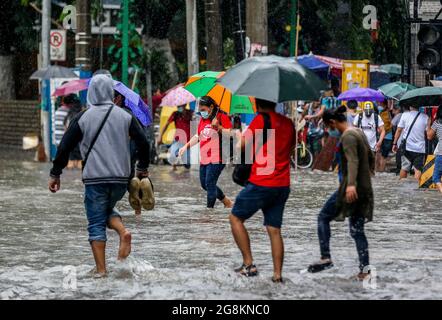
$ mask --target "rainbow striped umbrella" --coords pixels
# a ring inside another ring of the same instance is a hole
[[[233,95],[229,90],[217,83],[217,79],[221,78],[226,72],[220,72],[206,71],[190,77],[184,87],[188,91],[198,98],[205,96],[209,96],[219,105],[221,110],[229,114],[256,114],[256,108],[254,98],[246,96]]]

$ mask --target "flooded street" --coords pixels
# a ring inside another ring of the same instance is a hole
[[[260,276],[254,279],[241,278],[231,271],[241,263],[240,254],[231,236],[228,218],[229,211],[219,205],[212,211],[205,209],[205,195],[199,187],[198,171],[173,171],[168,167],[151,167],[151,174],[155,186],[157,206],[154,212],[144,214],[140,220],[136,219],[126,199],[118,205],[128,227],[133,232],[133,250],[130,259],[124,263],[117,263],[118,238],[110,231],[107,253],[110,275],[105,279],[93,279],[90,274],[94,265],[88,242],[83,202],[83,188],[79,172],[66,171],[62,178],[62,191],[54,196],[46,188],[49,165],[9,159],[3,156],[0,160],[0,213],[2,220],[0,227],[0,299],[7,299],[429,299],[442,298],[442,219],[441,210],[442,198],[437,192],[417,190],[416,182],[399,183],[394,176],[385,174],[375,178],[376,208],[374,222],[367,225],[367,234],[370,245],[371,262],[377,271],[377,289],[364,289],[362,284],[348,279],[358,271],[357,255],[346,223],[333,223],[332,253],[336,268],[317,276],[301,272],[312,262],[318,259],[319,251],[316,233],[316,217],[325,200],[337,187],[337,178],[333,174],[302,172],[293,179],[293,190],[285,214],[283,233],[285,239],[286,253],[284,270],[286,282],[283,286],[271,283],[272,263],[268,238],[262,223],[262,213],[258,214],[248,222],[256,264],[260,270]],[[231,168],[222,174],[220,185],[228,195],[234,197],[240,189],[231,182]],[[76,276],[76,288],[63,285],[67,274]]]

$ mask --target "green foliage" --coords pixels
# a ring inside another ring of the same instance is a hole
[[[136,69],[141,69],[141,66],[143,54],[143,48],[142,39],[140,35],[136,30],[135,20],[134,4],[135,0],[129,0],[129,26],[128,30],[129,40],[129,67]],[[120,10],[119,17],[121,22],[117,24],[117,28],[118,32],[114,37],[114,44],[109,47],[108,52],[112,62],[110,70],[111,72],[121,79],[122,71],[122,31],[123,27],[122,23],[123,15],[123,10]]]
[[[151,76],[154,87],[158,87],[164,90],[169,88],[175,84],[171,84],[171,76],[169,68],[167,64],[167,59],[164,52],[160,50],[155,49],[151,49],[145,56],[145,63],[146,67],[150,66],[151,72]]]
[[[224,55],[223,59],[224,67],[225,69],[229,69],[235,65],[236,64],[234,43],[233,39],[229,38],[227,38],[224,42]]]

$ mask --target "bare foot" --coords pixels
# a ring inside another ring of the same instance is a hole
[[[227,197],[226,196],[222,202],[224,204],[225,208],[231,209],[232,207],[233,209],[234,204],[232,200],[231,200]]]
[[[118,258],[120,261],[124,260],[130,255],[131,251],[131,243],[132,237],[130,232],[126,230],[120,237],[120,244]]]
[[[442,183],[438,183],[437,185],[437,189],[440,190],[438,191],[442,193]]]

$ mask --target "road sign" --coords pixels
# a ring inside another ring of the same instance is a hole
[[[65,61],[66,59],[66,30],[51,30],[50,37],[50,50],[51,60],[54,61]]]

